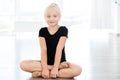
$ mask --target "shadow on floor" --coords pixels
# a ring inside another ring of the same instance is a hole
[[[37,78],[32,78],[32,77],[27,80],[76,80],[74,78],[72,79],[59,79],[61,78],[53,79],[49,79]]]

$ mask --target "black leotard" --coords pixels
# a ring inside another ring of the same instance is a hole
[[[54,63],[55,56],[57,44],[58,44],[60,37],[61,37],[63,36],[68,37],[68,29],[64,26],[60,26],[57,32],[52,35],[50,34],[47,27],[44,27],[39,30],[39,37],[44,37],[46,42],[47,50],[47,64],[49,65],[53,65]],[[62,51],[62,54],[60,62],[66,61],[65,50],[65,45]]]

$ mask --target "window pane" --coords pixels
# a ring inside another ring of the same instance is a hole
[[[82,23],[87,23],[85,22],[90,23],[91,9],[91,0],[63,0],[63,15],[69,19],[67,20],[72,20],[80,23],[77,24]]]
[[[0,16],[0,32],[5,31],[13,31],[14,29],[14,17],[10,16]]]
[[[45,7],[46,8],[49,4],[55,2],[53,3],[58,3],[59,5],[60,1],[61,0],[16,0],[16,20],[21,21],[36,21],[45,20],[43,19],[44,17],[43,13],[44,14]]]
[[[14,15],[15,9],[15,4],[14,0],[0,0],[0,15]]]
[[[26,15],[28,15],[32,13],[34,16],[34,14],[43,12],[46,7],[47,6],[51,3],[56,2],[54,3],[59,3],[59,0],[17,0],[17,11],[21,13],[25,13],[23,14],[30,13]]]

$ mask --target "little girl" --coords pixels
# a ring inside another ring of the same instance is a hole
[[[20,66],[22,70],[32,73],[32,77],[37,77],[50,78],[72,78],[78,76],[82,71],[81,67],[77,65],[66,61],[65,50],[65,46],[66,40],[68,36],[68,29],[64,26],[60,26],[58,23],[60,19],[61,15],[59,7],[54,3],[53,3],[46,8],[44,16],[46,21],[48,25],[48,27],[44,27],[40,29],[39,34],[39,38],[41,53],[41,60],[26,60],[21,62]]]

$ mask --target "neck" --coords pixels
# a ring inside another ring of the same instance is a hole
[[[53,33],[57,32],[58,28],[59,30],[59,25],[55,25],[57,26],[48,26],[48,30],[50,34],[55,34]]]
[[[56,26],[47,26],[50,28],[55,29],[59,27],[59,25],[54,25]]]

